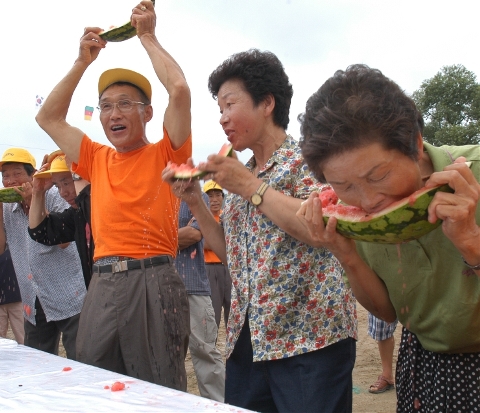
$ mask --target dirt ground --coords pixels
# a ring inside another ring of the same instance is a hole
[[[359,305],[357,307],[359,326],[359,339],[357,343],[357,355],[355,367],[353,373],[353,413],[388,413],[395,412],[396,400],[395,390],[391,390],[381,394],[370,394],[368,391],[369,385],[373,383],[381,372],[381,365],[376,342],[367,335],[367,313],[365,309]],[[199,395],[196,378],[191,361],[190,355],[188,353],[186,362],[188,386],[187,391],[193,394]],[[225,333],[224,328],[219,329],[218,348],[224,353]],[[396,356],[400,339],[401,327],[399,324],[395,334],[395,341],[394,363],[396,362]],[[14,339],[13,334],[9,328],[7,338]],[[62,346],[60,346],[60,355],[65,357],[65,353]],[[221,325],[223,325],[223,319]]]

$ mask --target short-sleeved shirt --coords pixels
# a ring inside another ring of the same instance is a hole
[[[417,240],[395,245],[356,242],[357,249],[364,260],[385,283],[399,320],[405,327],[416,335],[425,349],[435,352],[460,353],[480,352],[480,278],[463,263],[461,255],[450,240],[445,236],[440,226]],[[440,171],[460,156],[464,156],[472,163],[471,168],[476,178],[480,183],[480,146],[471,146],[455,147],[449,146],[435,147],[425,143],[425,148],[433,163],[434,171]],[[480,225],[480,205],[477,205],[476,220]]]
[[[19,288],[18,283],[12,261],[10,252],[7,248],[0,256],[0,305],[15,303],[21,301],[20,289]]]
[[[273,360],[297,355],[326,347],[348,337],[357,338],[357,326],[355,300],[351,290],[344,280],[342,267],[330,251],[324,248],[314,248],[292,237],[272,222],[258,209],[237,194],[227,194],[222,216],[226,240],[228,265],[233,284],[231,307],[227,331],[226,356],[230,355],[243,327],[247,312],[253,349],[253,361]],[[303,160],[298,142],[288,135],[280,148],[275,151],[258,176],[272,188],[288,196],[306,199],[312,190],[317,190],[322,187],[314,178]],[[246,165],[252,172],[255,165],[253,157]]]
[[[58,246],[46,246],[32,240],[28,232],[28,218],[19,203],[4,204],[4,223],[7,239],[19,285],[24,309],[24,318],[35,325],[35,299],[38,298],[48,321],[56,321],[66,319],[80,313],[86,292],[81,264],[75,244],[71,243],[63,249]],[[60,195],[54,186],[46,192],[45,207],[47,211],[62,211],[70,206]]]
[[[95,240],[95,261],[102,257],[115,256],[122,256],[141,259],[158,255],[176,255],[178,244],[178,216],[179,200],[174,195],[169,184],[160,179],[162,172],[169,161],[179,164],[185,163],[192,153],[191,135],[178,151],[173,149],[166,130],[164,128],[164,137],[160,141],[129,152],[121,153],[109,146],[97,143],[84,136],[81,144],[79,164],[72,164],[74,171],[91,183],[91,217],[93,236]]]
[[[211,291],[208,277],[206,272],[203,248],[204,242],[203,237],[200,241],[189,246],[179,251],[175,260],[176,269],[185,285],[188,294],[193,295],[211,295]],[[179,218],[179,229],[189,225],[198,230],[200,230],[197,222],[193,217],[187,204],[182,201],[180,205]],[[207,195],[203,193],[203,198],[207,205],[209,205],[209,199]]]
[[[209,264],[216,263],[221,263],[221,261],[214,251],[210,249],[204,248],[204,253],[205,263]],[[215,221],[220,222],[220,215],[215,216],[214,214]],[[220,214],[222,213],[220,210]]]

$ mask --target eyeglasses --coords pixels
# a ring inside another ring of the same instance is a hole
[[[97,108],[103,114],[110,114],[114,109],[116,105],[121,113],[130,112],[134,105],[146,105],[142,102],[133,101],[128,99],[123,99],[116,102],[101,102]]]

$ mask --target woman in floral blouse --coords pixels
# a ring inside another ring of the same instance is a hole
[[[188,184],[172,181],[173,172],[166,168],[163,178],[171,182],[177,195],[187,202],[209,244],[223,262],[227,262],[232,279],[232,298],[226,338],[226,403],[259,411],[295,411],[350,412],[352,408],[352,371],[354,366],[357,334],[355,300],[349,287],[344,281],[342,268],[332,253],[314,241],[296,216],[296,211],[313,190],[326,188],[317,182],[303,161],[298,142],[286,133],[293,90],[282,64],[274,54],[253,49],[231,56],[210,75],[209,88],[220,109],[220,122],[234,150],[241,151],[249,147],[254,155],[244,166],[234,157],[210,156],[208,162],[199,166],[227,191],[221,224],[217,223],[202,200],[200,187],[196,181]]]

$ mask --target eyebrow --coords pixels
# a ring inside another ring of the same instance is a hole
[[[381,163],[374,166],[369,170],[362,175],[359,175],[359,178],[363,179],[368,177],[374,173],[377,169],[383,165],[383,163]],[[343,185],[347,183],[346,181],[331,181],[331,180],[327,182],[330,184],[339,185]]]
[[[133,99],[130,95],[126,94],[122,93],[124,94],[119,95],[119,99],[125,99],[123,98]],[[108,98],[103,98],[98,102],[103,102],[109,100]]]

